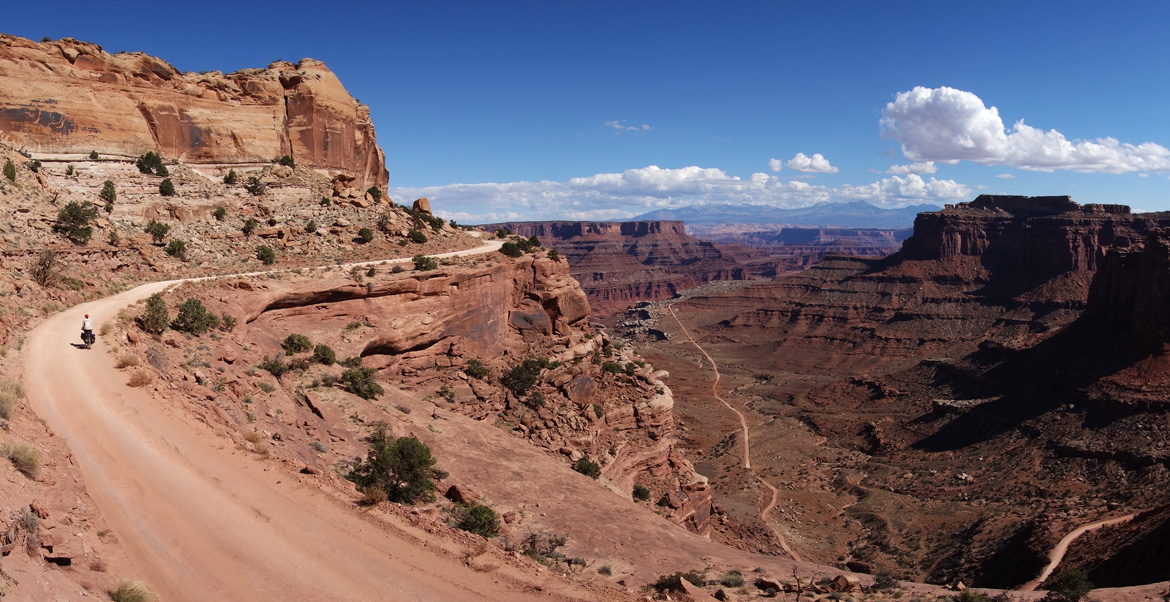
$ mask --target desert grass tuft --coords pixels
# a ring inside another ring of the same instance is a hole
[[[6,419],[10,419],[16,402],[23,398],[25,394],[22,384],[18,381],[6,380],[0,383],[0,417]]]
[[[34,480],[38,477],[41,464],[41,456],[39,451],[26,444],[20,444],[15,446],[6,445],[3,449],[3,455],[8,458],[15,468],[27,477]]]
[[[115,367],[119,369],[130,367],[134,367],[139,365],[139,359],[137,356],[130,353],[122,353],[117,358],[115,362]]]
[[[139,369],[132,374],[127,384],[132,387],[142,387],[152,382],[153,378],[150,373],[145,370]]]
[[[157,602],[157,598],[153,592],[142,582],[134,579],[123,579],[113,591],[109,592],[110,597],[113,602]]]

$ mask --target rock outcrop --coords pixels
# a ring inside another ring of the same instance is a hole
[[[371,185],[386,186],[388,176],[384,154],[377,144],[368,107],[357,102],[323,63],[307,58],[295,64],[276,61],[264,69],[248,69],[226,75],[220,72],[182,73],[163,60],[139,52],[109,54],[96,44],[69,39],[38,43],[11,35],[0,36],[0,140],[39,157],[80,158],[95,150],[100,156],[128,158],[153,150],[167,159],[179,159],[194,167],[268,163],[289,154],[297,164],[355,177],[362,190]]]
[[[569,263],[571,274],[581,283],[595,312],[603,316],[618,311],[635,302],[671,298],[677,291],[693,288],[714,280],[735,280],[775,275],[782,262],[771,259],[763,252],[737,245],[719,245],[691,238],[680,221],[640,221],[636,222],[516,222],[484,225],[480,227],[489,231],[504,227],[516,235],[527,237],[536,236],[543,245],[556,249]]]

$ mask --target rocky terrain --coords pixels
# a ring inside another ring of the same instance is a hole
[[[1126,537],[1111,536],[1108,528],[1073,546],[1071,565],[1102,577],[1111,559],[1155,553],[1150,535],[1159,531],[1168,477],[1163,451],[1166,425],[1161,407],[1163,331],[1154,317],[1164,304],[1165,214],[1133,214],[1124,206],[1079,206],[1066,197],[986,197],[920,216],[901,252],[885,259],[830,257],[808,270],[762,284],[690,296],[673,304],[680,318],[723,367],[726,385],[748,416],[756,469],[790,490],[778,510],[789,522],[789,540],[805,556],[866,571],[893,570],[905,578],[998,587],[1015,587],[1038,573],[1048,548],[1078,524],[1135,511],[1155,511],[1146,519],[1128,524]],[[692,400],[704,384],[691,352],[666,314],[651,306],[639,311],[671,340],[641,348],[647,359],[679,376],[672,383],[682,424],[718,425],[714,430],[683,429],[682,442],[700,454],[695,466],[713,478],[714,497],[733,522],[752,523],[754,491],[725,481],[736,474],[735,434],[717,408]],[[1115,586],[1165,579],[1155,568],[1103,580]]]
[[[325,64],[308,58],[296,63],[274,62],[265,69],[248,69],[226,75],[220,72],[181,73],[164,60],[138,52],[109,54],[98,45],[67,38],[39,43],[0,33],[0,78],[6,83],[0,91],[0,142],[44,158],[78,160],[94,152],[108,159],[135,158],[150,150],[169,160],[180,159],[191,168],[218,175],[240,165],[264,166],[287,154],[299,164],[332,176],[342,173],[354,179],[360,191],[372,186],[386,187],[387,177],[384,154],[377,145],[368,107],[355,101]]]
[[[784,259],[789,266],[808,267],[831,254],[870,257],[884,257],[900,250],[902,242],[911,235],[912,229],[898,229],[888,230],[845,228],[778,228],[752,224],[688,224],[688,229],[698,238],[720,244],[734,244],[760,249],[776,259]]]
[[[777,260],[759,251],[737,245],[715,244],[690,237],[680,221],[645,221],[641,222],[512,222],[477,226],[489,232],[502,228],[524,237],[536,236],[543,244],[557,250],[569,263],[571,274],[580,282],[597,314],[603,317],[639,301],[670,298],[679,291],[693,288],[714,280],[735,280],[774,276],[777,272],[796,268],[803,260]]]

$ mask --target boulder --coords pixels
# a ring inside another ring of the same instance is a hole
[[[412,209],[413,211],[425,213],[432,216],[430,204],[427,197],[423,197],[418,199],[413,202]]]

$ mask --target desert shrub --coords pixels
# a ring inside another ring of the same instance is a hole
[[[346,390],[367,400],[372,399],[384,393],[383,389],[375,380],[374,375],[376,371],[372,368],[360,367],[346,369],[341,376],[341,380]]]
[[[598,573],[605,576],[612,576],[613,571],[611,565],[604,565],[597,569]]]
[[[1044,585],[1048,590],[1048,594],[1043,598],[1043,602],[1079,602],[1085,598],[1093,587],[1087,576],[1083,571],[1076,569],[1067,569],[1046,581]]]
[[[380,189],[376,186],[372,186],[365,192],[368,194],[376,201],[380,201],[382,197],[382,193]]]
[[[141,387],[151,383],[153,378],[149,372],[140,369],[132,373],[128,381],[128,386],[135,387]]]
[[[618,362],[610,361],[605,361],[602,365],[602,370],[607,373],[616,374],[621,371],[621,366]]]
[[[88,243],[92,236],[93,229],[89,222],[97,217],[97,208],[90,203],[79,203],[73,200],[59,210],[56,221],[52,227],[53,231],[62,234],[73,243],[79,245],[84,245]]]
[[[601,474],[601,468],[599,464],[591,460],[588,455],[580,457],[573,466],[574,470],[593,479],[598,479]]]
[[[92,160],[97,160],[99,159],[99,155],[96,150],[91,150],[91,152],[89,155],[89,159]]]
[[[226,332],[231,332],[237,324],[237,319],[229,314],[228,315],[226,312],[221,315],[220,329]]]
[[[421,230],[413,229],[408,232],[408,239],[412,242],[419,244],[427,243],[428,239],[424,233]]]
[[[336,355],[333,349],[324,344],[319,344],[314,347],[313,360],[315,362],[324,365],[333,365],[336,361]]]
[[[436,462],[427,446],[414,437],[394,438],[385,423],[380,423],[367,439],[369,447],[366,459],[353,467],[346,476],[363,491],[383,491],[387,500],[399,503],[410,504],[420,500],[429,501],[434,499],[434,479],[442,475],[435,467]]]
[[[434,258],[423,255],[415,255],[412,259],[416,270],[421,271],[428,271],[437,269],[438,265],[437,261]]]
[[[115,368],[120,369],[130,367],[135,367],[139,365],[139,360],[137,356],[131,353],[122,353],[117,358],[115,362]]]
[[[258,386],[264,393],[269,394],[275,391],[275,385],[267,382],[259,382]]]
[[[176,191],[173,183],[168,177],[160,182],[159,187],[159,191],[160,195],[169,197],[170,196],[175,196]]]
[[[114,602],[157,602],[157,598],[154,594],[146,585],[139,581],[131,579],[123,579],[118,585],[116,589],[109,592],[110,599]]]
[[[153,152],[149,151],[137,159],[136,164],[139,171],[144,174],[153,175],[157,175],[165,178],[169,176],[169,172],[163,163],[161,156]]]
[[[739,570],[734,570],[722,575],[719,580],[720,584],[725,587],[734,588],[744,587],[745,581],[743,574]]]
[[[370,228],[364,227],[358,230],[358,239],[362,244],[366,244],[372,241],[374,237],[373,231]]]
[[[6,160],[3,169],[3,173],[6,178],[15,183],[16,177],[16,170],[15,166],[11,160]]]
[[[55,285],[59,280],[65,265],[60,260],[56,251],[49,249],[44,249],[31,263],[29,269],[31,278],[38,284],[45,287]]]
[[[112,203],[116,201],[117,195],[115,185],[112,180],[104,180],[103,187],[99,195],[99,198],[106,203]]]
[[[170,226],[153,219],[151,219],[145,227],[144,230],[146,233],[151,235],[154,244],[161,244],[169,232],[170,230]]]
[[[516,243],[510,241],[503,243],[499,251],[506,256],[515,258],[523,255],[523,251],[518,247]]]
[[[295,333],[287,336],[283,343],[283,347],[287,355],[292,355],[309,350],[313,348],[311,341],[306,335]]]
[[[389,211],[384,210],[380,211],[375,221],[375,225],[379,231],[386,233],[390,232],[394,227],[394,222]]]
[[[374,277],[376,274],[376,267],[372,266],[370,266],[366,272],[366,276],[369,277]]]
[[[972,590],[968,588],[964,588],[957,599],[960,602],[989,602],[989,598],[986,594]]]
[[[511,230],[506,228],[500,228],[495,231],[495,237],[498,239],[503,239],[510,235],[511,235]]]
[[[315,220],[311,220],[306,224],[305,231],[308,233],[315,233],[318,227]]]
[[[528,358],[508,371],[501,379],[501,383],[517,397],[523,397],[536,382],[542,369],[549,366],[547,359],[539,358],[540,359]]]
[[[320,201],[319,204],[322,206],[326,207],[331,205],[332,203],[331,199],[329,197],[323,196]]]
[[[215,314],[208,311],[200,300],[190,296],[179,307],[176,317],[171,326],[179,331],[197,335],[205,334],[209,329],[219,326],[219,319]]]
[[[138,319],[139,326],[146,332],[152,334],[160,334],[165,331],[170,321],[168,309],[165,301],[160,293],[156,293],[148,297],[145,304],[144,312]]]
[[[689,583],[702,587],[703,583],[703,576],[696,571],[690,571],[686,573],[677,572],[669,575],[660,576],[653,586],[657,592],[677,591],[681,589],[681,581],[685,579]]]
[[[6,380],[0,383],[0,417],[6,419],[10,419],[14,408],[17,401],[24,397],[24,390],[22,384],[18,381]]]
[[[875,574],[874,585],[873,587],[878,590],[886,590],[898,588],[898,581],[893,572],[888,569],[882,569]]]
[[[558,252],[554,249],[550,249],[548,252],[548,257],[552,260],[556,262],[560,262],[560,256]]]
[[[245,190],[254,196],[259,196],[264,194],[267,189],[267,184],[262,181],[259,177],[253,176],[249,176],[244,186]]]
[[[497,513],[487,506],[479,504],[474,504],[465,512],[458,525],[460,529],[483,536],[487,538],[494,537],[499,533],[499,517]]]
[[[543,395],[540,391],[534,391],[526,398],[525,403],[528,406],[534,409],[538,409],[544,406],[545,402],[545,399]]]
[[[238,175],[234,169],[230,169],[228,173],[223,177],[223,183],[227,185],[236,185],[238,182]]]
[[[250,237],[255,231],[259,224],[259,222],[253,218],[249,217],[245,221],[241,229],[243,233],[246,237]]]
[[[322,386],[327,387],[331,387],[335,385],[338,381],[338,377],[331,374],[323,374],[321,378],[321,382]]]
[[[632,495],[635,500],[642,501],[648,501],[650,498],[650,490],[642,484],[635,484],[633,488]]]
[[[357,368],[362,366],[362,358],[359,356],[355,356],[344,359],[339,363],[346,368]],[[361,322],[354,322],[353,324],[358,324],[359,328],[361,326]],[[347,326],[347,329],[353,330],[352,329]]]
[[[187,249],[186,242],[181,239],[173,239],[166,245],[165,252],[171,256],[186,261],[187,257]]]
[[[217,206],[213,213],[213,216],[216,221],[223,221],[226,216],[226,209],[222,206]]]
[[[592,403],[592,407],[597,418],[601,418],[604,414],[603,408],[601,404],[597,403]]]
[[[256,257],[265,265],[271,265],[275,263],[275,253],[273,249],[266,245],[259,245],[256,249]]]
[[[65,173],[66,176],[73,176],[75,172],[75,166],[71,163],[67,165]]]
[[[26,444],[21,444],[13,446],[7,445],[2,449],[5,456],[12,464],[14,468],[29,478],[35,480],[39,474],[41,459],[41,455],[39,451]]]
[[[278,162],[281,165],[286,166],[291,168],[295,168],[295,162],[290,155],[283,155]]]
[[[279,355],[270,359],[267,355],[263,357],[259,367],[267,371],[278,379],[289,371],[289,367]]]
[[[470,377],[478,379],[485,379],[490,373],[490,368],[484,365],[477,359],[469,359],[463,371]]]

